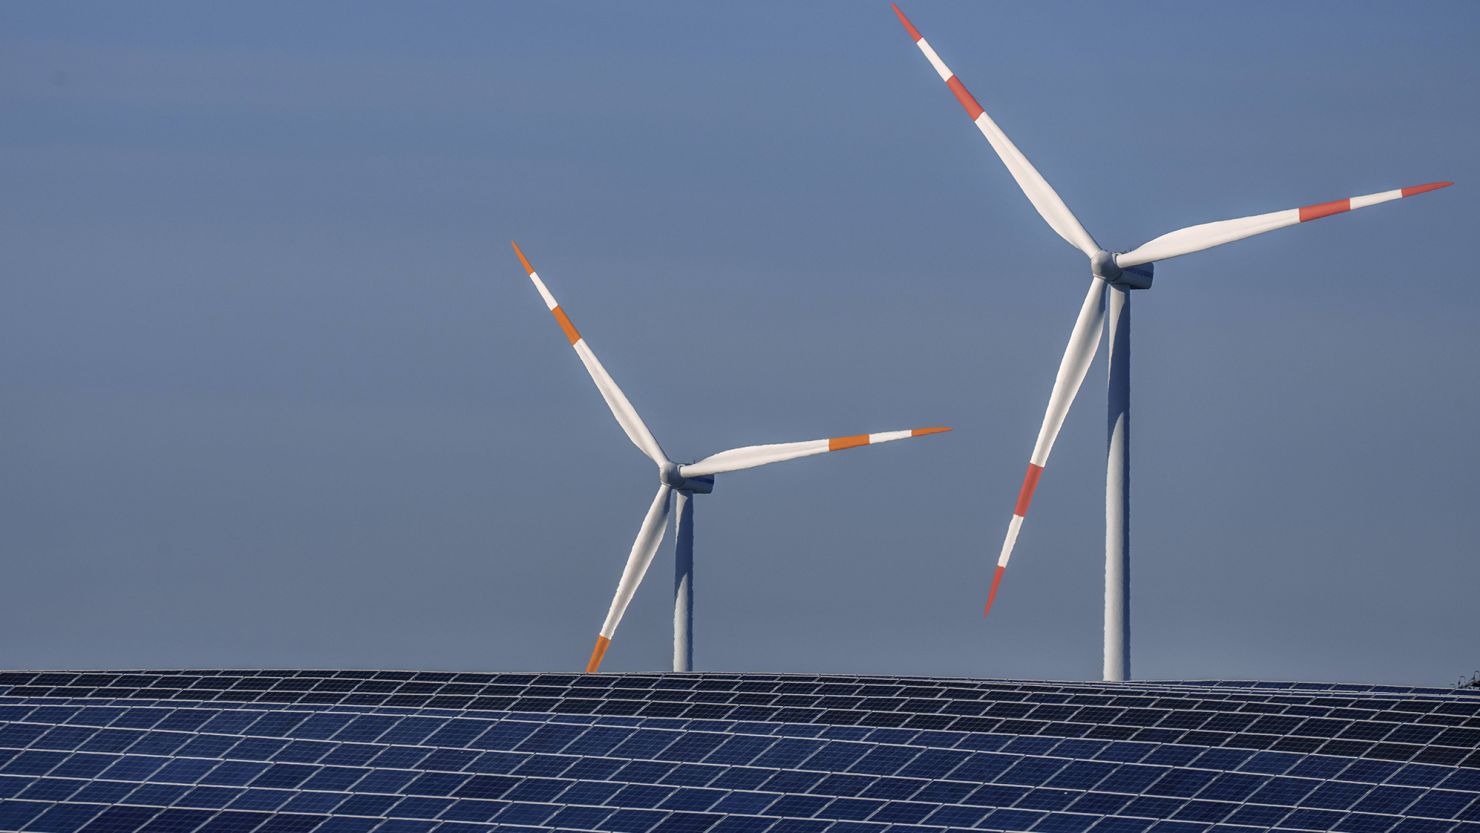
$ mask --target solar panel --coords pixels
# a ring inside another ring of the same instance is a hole
[[[1383,686],[1211,681],[1114,684],[753,674],[613,675],[224,670],[0,673],[0,830],[96,833],[243,831],[460,831],[557,829],[676,833],[784,831],[791,833],[936,833],[949,829],[1060,831],[1210,831],[1215,830],[1480,831],[1480,697],[1475,692]]]

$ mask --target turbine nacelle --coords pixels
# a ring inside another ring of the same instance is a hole
[[[1149,263],[1122,268],[1116,261],[1118,254],[1100,250],[1090,257],[1092,273],[1112,286],[1126,290],[1151,288],[1155,264]]]
[[[715,479],[713,475],[685,477],[680,473],[680,467],[672,462],[665,462],[659,466],[659,472],[660,482],[676,491],[697,494],[710,494],[713,490]]]

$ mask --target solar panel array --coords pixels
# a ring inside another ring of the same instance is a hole
[[[372,671],[0,672],[0,830],[58,833],[405,833],[556,829],[650,833],[923,833],[962,829],[1102,833],[1285,830],[1416,833],[1480,830],[1480,693],[1455,690],[1253,682],[1063,683],[872,677],[738,674],[634,675],[492,674]]]

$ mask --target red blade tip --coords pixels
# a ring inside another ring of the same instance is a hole
[[[984,618],[989,614],[996,597],[1005,570],[1005,566],[997,566],[983,613]]]
[[[891,7],[914,42],[922,40],[922,36],[896,4],[891,3]]]
[[[597,673],[605,653],[610,644],[610,640],[606,637],[599,635],[594,648],[593,652],[586,668],[586,673]]]
[[[528,274],[533,275],[535,271],[515,240],[510,242],[521,264]]]
[[[1440,189],[1453,185],[1454,183],[1450,181],[1442,181],[1404,188],[1402,190],[1402,196],[1405,197]]]

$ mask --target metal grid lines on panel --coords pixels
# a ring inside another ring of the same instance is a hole
[[[469,674],[374,671],[137,671],[0,673],[0,831],[443,831],[566,829],[638,833],[874,833],[957,829],[1054,831],[1211,831],[1215,830],[1480,831],[1480,695],[1448,690],[1245,682],[1114,684],[786,675],[643,675]]]

